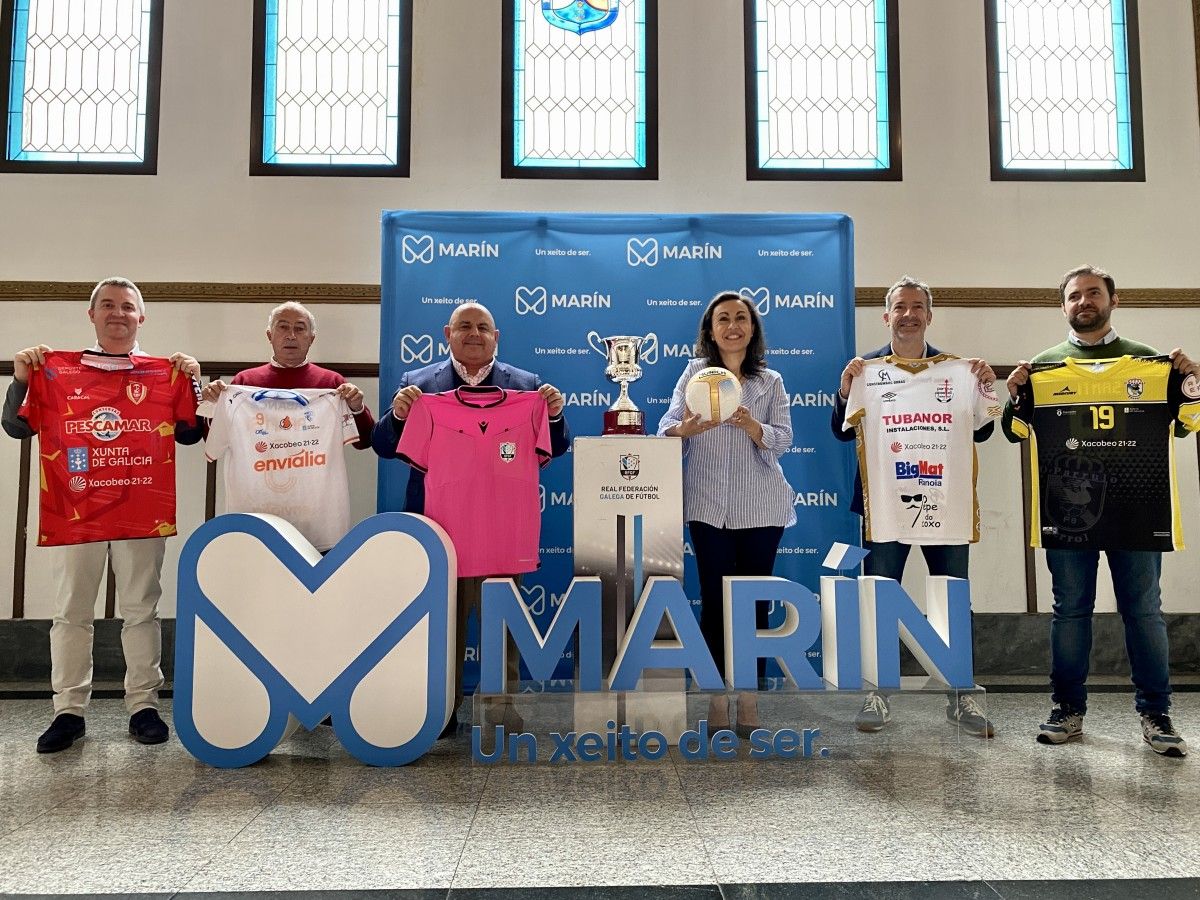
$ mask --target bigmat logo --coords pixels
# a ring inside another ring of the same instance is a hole
[[[606,309],[612,306],[612,295],[600,292],[556,293],[548,290],[543,286],[517,286],[514,292],[514,310],[520,315],[545,315],[550,308],[576,309]]]
[[[696,244],[672,244],[660,243],[655,237],[643,238],[630,237],[627,241],[627,264],[632,267],[642,266],[653,267],[666,261],[723,259],[723,246],[707,242]]]
[[[330,715],[336,735],[351,754],[371,765],[403,765],[429,751],[453,711],[456,559],[448,535],[429,519],[404,513],[384,513],[361,522],[324,558],[289,524],[275,516],[221,515],[195,531],[180,558],[174,718],[181,742],[197,759],[217,767],[245,766],[261,759],[296,727],[288,717],[311,729]],[[647,668],[689,671],[700,690],[756,690],[758,660],[775,659],[796,687],[819,689],[827,682],[843,689],[861,690],[865,681],[883,688],[899,688],[901,642],[927,669],[953,688],[972,687],[969,583],[962,579],[929,578],[926,617],[895,581],[879,578],[822,578],[821,602],[804,585],[774,577],[726,578],[723,597],[725,677],[720,675],[679,580],[655,576],[647,580],[609,672],[602,673],[602,590],[598,577],[575,577],[561,595],[539,585],[521,593],[510,579],[488,579],[483,586],[480,627],[480,691],[502,694],[509,641],[516,647],[533,680],[549,680],[567,650],[577,647],[576,691],[634,691]],[[756,608],[765,603],[784,608],[784,622],[774,629],[757,629]],[[822,641],[825,674],[818,676],[806,652],[818,640]],[[531,607],[556,610],[544,633],[534,621]],[[473,752],[478,753],[483,728],[473,728]],[[381,582],[376,573],[386,569],[394,576]]]
[[[278,517],[238,514],[215,517],[194,532],[183,549],[179,567],[174,718],[181,743],[199,760],[218,767],[245,766],[263,758],[290,733],[289,715],[309,729],[330,715],[339,741],[357,758],[370,765],[403,765],[425,754],[449,719],[453,700],[456,557],[449,537],[434,521],[404,513],[382,513],[360,523],[323,558],[291,525]],[[390,569],[397,559],[405,562],[383,588],[376,573]]]
[[[431,264],[436,257],[500,258],[500,243],[485,241],[453,242],[435,241],[432,235],[404,235],[401,240],[401,262],[407,264]]]

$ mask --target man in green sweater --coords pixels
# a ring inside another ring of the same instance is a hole
[[[1105,550],[1124,630],[1144,739],[1159,754],[1183,757],[1188,747],[1171,722],[1167,629],[1161,613],[1160,577],[1162,553],[1158,550],[1109,548]],[[1040,743],[1058,744],[1081,737],[1086,704],[1086,683],[1091,647],[1099,549],[1046,548],[1054,601],[1051,631],[1053,709],[1036,736]],[[1098,267],[1081,266],[1066,273],[1059,286],[1061,307],[1070,327],[1067,340],[1036,355],[1033,363],[1157,356],[1156,349],[1116,335],[1109,319],[1119,302],[1113,278]],[[1068,375],[1056,379],[1043,397],[1059,417],[1097,418],[1095,426],[1128,437],[1147,417],[1116,423],[1114,416],[1143,411],[1135,406],[1098,405],[1089,384],[1073,388]],[[1002,418],[1002,429],[1011,442],[1029,437],[1034,403],[1030,362],[1021,361],[1007,380],[1009,399]],[[1089,527],[1102,516],[1103,504],[1087,502],[1111,486],[1099,483],[1112,477],[1100,466],[1089,474],[1080,467],[1076,484],[1062,478],[1061,494],[1078,490],[1076,516]],[[1177,348],[1170,353],[1171,365],[1179,374],[1169,376],[1177,396],[1193,405],[1200,396],[1200,367]],[[1121,392],[1128,390],[1124,403],[1136,403],[1145,387],[1144,379],[1132,378],[1120,381]],[[1081,451],[1063,468],[1095,466]],[[1104,370],[1088,366],[1081,377],[1101,377]],[[1065,443],[1070,452],[1082,445],[1073,434]],[[1127,456],[1141,450],[1116,450],[1131,463],[1142,463]],[[1040,531],[1058,536],[1061,531],[1052,524]],[[1119,447],[1135,446],[1137,441],[1122,440]],[[1058,444],[1044,447],[1047,452],[1059,452]],[[1073,535],[1058,541],[1081,540]],[[1053,424],[1064,428],[1067,418]],[[1044,498],[1033,497],[1035,508]]]

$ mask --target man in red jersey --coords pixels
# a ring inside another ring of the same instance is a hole
[[[346,381],[342,375],[309,362],[308,353],[317,335],[314,315],[299,302],[289,301],[274,308],[269,315],[266,336],[272,348],[272,359],[266,364],[240,372],[232,380],[231,384],[267,388],[290,389],[333,389],[344,399],[354,417],[361,438],[353,444],[357,450],[370,448],[374,420],[360,388]],[[207,401],[215,401],[228,385],[218,378],[205,386],[202,398]]]
[[[170,732],[158,713],[158,692],[162,685],[160,626],[157,613],[165,536],[155,536],[132,540],[101,540],[52,548],[57,580],[57,606],[50,634],[55,720],[38,739],[37,752],[50,753],[66,749],[85,733],[84,712],[91,696],[94,605],[107,558],[111,560],[122,621],[122,645],[126,662],[125,703],[130,714],[129,731],[141,744],[165,743]],[[138,331],[145,319],[145,305],[138,287],[126,278],[114,277],[101,280],[92,291],[88,316],[95,329],[96,344],[83,355],[97,363],[97,374],[121,363],[127,368],[144,354],[137,342]],[[44,366],[51,347],[42,344],[22,350],[14,356],[14,380],[7,390],[3,411],[3,428],[12,438],[28,438],[36,432],[27,418],[19,414],[35,370]],[[198,443],[203,431],[194,418],[189,422],[171,423],[177,444]],[[194,379],[200,375],[200,365],[191,357],[177,352],[168,359],[176,371]]]

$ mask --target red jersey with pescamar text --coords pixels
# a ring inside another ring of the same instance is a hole
[[[461,387],[449,393],[421,395],[411,406],[397,449],[397,456],[425,473],[425,515],[444,527],[453,541],[458,559],[458,577],[513,575],[537,570],[540,524],[539,471],[551,458],[547,405],[538,392],[510,391],[495,387]]]
[[[40,447],[40,517],[38,545],[45,546],[176,535],[175,448],[174,436],[176,421],[196,422],[197,391],[192,379],[176,370],[166,358],[55,351],[47,354],[45,365],[32,371],[25,400],[19,413],[38,434]]]

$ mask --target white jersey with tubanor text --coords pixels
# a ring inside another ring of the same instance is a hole
[[[950,545],[972,543],[979,540],[979,513],[976,489],[977,464],[973,432],[1003,412],[992,386],[976,379],[967,360],[944,354],[914,361],[891,356],[866,361],[863,373],[852,382],[844,424],[856,430],[856,447],[863,486],[866,539],[875,542]]]

